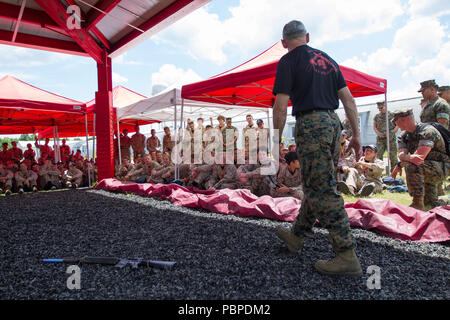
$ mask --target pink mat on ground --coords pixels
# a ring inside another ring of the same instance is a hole
[[[95,188],[113,192],[132,193],[142,196],[163,198],[169,200],[176,205],[181,206],[202,208],[216,213],[240,216],[252,216],[290,222],[294,221],[302,202],[292,197],[274,198],[267,196],[257,197],[248,190],[244,189],[233,190],[227,189],[214,191],[192,190],[173,184],[169,185],[145,183],[141,184],[130,182],[122,182],[115,179],[104,179]],[[351,226],[371,230],[395,239],[428,242],[441,242],[450,240],[450,206],[438,207],[426,212],[395,203],[389,200],[381,199],[362,199],[354,203],[346,203],[345,207],[348,214]]]

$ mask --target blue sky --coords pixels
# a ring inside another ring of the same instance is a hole
[[[324,0],[314,1],[292,0],[212,0],[210,3],[166,29],[113,60],[114,86],[119,84],[144,95],[151,96],[153,84],[177,86],[207,78],[235,67],[262,52],[280,39],[282,26],[294,18],[304,22],[311,36],[311,46],[324,50],[339,63],[388,80],[388,100],[417,96],[420,81],[435,79],[439,85],[450,85],[450,8],[448,0],[348,0],[344,1]],[[92,99],[97,88],[96,65],[92,59],[0,45],[0,75],[10,74],[39,87],[76,100],[87,101]]]

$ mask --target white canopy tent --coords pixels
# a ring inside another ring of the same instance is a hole
[[[221,115],[235,119],[251,113],[255,119],[259,114],[266,114],[270,129],[270,112],[271,108],[264,108],[245,106],[224,105],[191,100],[181,98],[181,90],[176,88],[167,92],[145,99],[139,101],[130,105],[117,109],[117,120],[124,119],[151,120],[168,121],[174,121],[174,130],[175,137],[179,137],[183,127],[183,119],[188,118],[194,120],[200,117],[204,118],[205,122],[211,117],[214,119]],[[121,161],[119,151],[119,161]],[[176,150],[178,156],[179,150]]]
[[[219,115],[235,118],[242,115],[260,113],[268,114],[270,108],[247,107],[243,106],[223,105],[191,100],[181,99],[181,89],[173,89],[173,90],[142,100],[117,110],[117,115],[118,119],[160,120],[161,121],[176,121],[178,113],[181,113],[181,117],[195,119],[202,116],[206,121],[209,116],[215,118]]]

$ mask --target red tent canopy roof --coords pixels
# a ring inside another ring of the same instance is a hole
[[[182,98],[215,103],[223,103],[227,104],[264,107],[272,107],[274,99],[272,92],[278,61],[287,51],[282,45],[280,41],[256,57],[228,71],[210,78],[206,80],[186,85],[182,87]],[[358,97],[382,94],[386,92],[387,83],[386,79],[378,78],[344,66],[340,66],[341,71],[353,96]]]
[[[113,98],[113,108],[116,109],[129,105],[146,98],[147,97],[122,86],[119,85],[113,88],[112,92]],[[83,136],[86,134],[85,121],[84,115],[70,123],[63,124],[58,127],[59,137],[72,137]],[[135,124],[144,125],[161,122],[157,120],[145,120],[121,119],[119,124],[120,130],[128,129],[131,132],[135,132]],[[93,135],[93,127],[95,108],[96,107],[95,98],[86,103],[87,107],[87,118],[89,135]],[[47,128],[39,132],[39,138],[53,137],[53,132],[52,128]],[[113,112],[114,130],[116,130],[116,112]]]
[[[81,102],[63,97],[38,88],[16,78],[8,75],[0,79],[0,134],[34,133],[47,127],[76,121],[86,110],[85,104]]]
[[[7,75],[0,79],[0,108],[8,107],[9,108],[34,109],[45,111],[52,111],[76,113],[81,113],[85,112],[85,104],[81,102],[63,97],[38,88],[9,75]]]

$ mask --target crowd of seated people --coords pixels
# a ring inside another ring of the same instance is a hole
[[[183,133],[176,139],[172,136],[168,127],[164,128],[165,134],[161,142],[153,130],[149,139],[138,139],[133,136],[128,139],[141,142],[134,144],[129,142],[129,146],[122,149],[122,138],[128,136],[128,131],[121,134],[120,159],[118,155],[120,149],[116,147],[116,161],[115,178],[122,181],[161,183],[175,183],[202,190],[237,189],[247,189],[258,196],[267,195],[277,197],[292,196],[301,200],[303,196],[301,181],[301,173],[297,154],[295,150],[295,145],[291,145],[287,148],[280,148],[278,165],[269,154],[269,136],[268,129],[264,128],[264,122],[260,118],[254,125],[252,115],[247,115],[248,124],[242,132],[245,146],[241,149],[237,148],[238,129],[232,125],[232,119],[219,116],[216,126],[210,117],[211,124],[204,126],[202,117],[198,119],[196,124],[189,119]],[[178,142],[180,156],[183,160],[178,166],[178,173],[175,173],[176,167],[173,162],[173,156]],[[216,148],[207,153],[209,146],[215,143]],[[205,153],[210,155],[210,159],[206,158]],[[133,153],[129,152],[131,146]],[[137,129],[136,135],[140,134]],[[131,154],[135,155],[130,159]]]
[[[282,141],[279,146],[279,159],[275,162],[270,152],[269,135],[262,118],[254,122],[252,115],[246,115],[247,125],[240,131],[232,125],[232,119],[218,116],[216,125],[210,117],[210,124],[205,126],[202,117],[195,123],[188,118],[185,130],[177,138],[173,137],[168,127],[164,128],[165,134],[161,142],[153,129],[150,139],[132,137],[129,140],[141,141],[139,146],[130,144],[135,155],[131,163],[129,147],[122,154],[122,163],[116,162],[116,178],[123,181],[162,183],[176,183],[202,190],[235,189],[247,189],[257,196],[269,195],[273,197],[283,197],[290,196],[302,200],[304,188],[301,179],[301,169],[295,145],[286,145]],[[340,158],[336,170],[337,190],[342,193],[358,197],[365,197],[382,192],[385,187],[382,179],[385,168],[385,163],[376,145],[367,145],[363,147],[363,156],[357,160],[355,151],[349,147],[350,132],[343,130],[341,136]],[[182,160],[175,175],[173,152],[178,152]],[[242,148],[238,148],[237,141],[240,134],[242,134]],[[210,145],[216,145],[210,150]]]
[[[8,143],[3,143],[0,153],[0,194],[9,195],[13,193],[36,192],[40,190],[51,190],[63,188],[74,188],[88,186],[90,178],[91,183],[97,180],[97,171],[95,162],[92,160],[89,161],[83,157],[80,150],[71,151],[65,140],[62,140],[62,144],[59,148],[59,157],[54,156],[58,153],[49,144],[48,137],[42,145],[36,140],[35,144],[39,151],[39,158],[33,148],[31,143],[27,144],[27,149],[24,151],[17,147],[17,142],[12,140],[12,147],[8,149]]]

